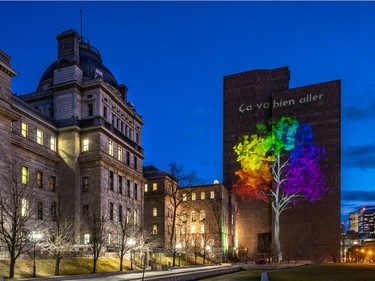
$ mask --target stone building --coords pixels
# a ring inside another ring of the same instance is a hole
[[[199,185],[195,186],[179,187],[176,179],[167,172],[159,170],[155,167],[151,165],[144,167],[144,176],[147,180],[145,187],[145,227],[151,230],[157,243],[157,248],[152,250],[167,253],[176,252],[191,256],[204,256],[208,259],[220,261],[229,256],[235,255],[237,244],[237,230],[236,221],[237,207],[236,199],[222,184]],[[172,225],[174,220],[173,215],[174,208],[176,208],[175,227],[175,233],[171,246],[171,238],[173,229]]]
[[[144,203],[145,207],[144,214],[145,228],[151,231],[156,246],[153,250],[157,248],[161,251],[165,252],[166,249],[170,249],[170,242],[172,230],[174,206],[172,200],[173,200],[172,189],[177,188],[177,181],[169,173],[162,171],[151,165],[149,165],[144,167],[144,176],[147,181],[144,190]]]
[[[125,85],[119,84],[113,75],[103,64],[100,52],[74,30],[67,30],[57,36],[58,46],[57,60],[47,67],[41,78],[36,92],[18,96],[11,94],[11,79],[16,73],[10,66],[10,58],[1,52],[0,135],[3,152],[13,156],[16,164],[21,167],[22,175],[35,180],[41,192],[53,192],[61,197],[62,209],[67,210],[75,225],[77,244],[89,244],[92,239],[92,217],[100,217],[106,224],[108,245],[117,243],[117,225],[124,220],[130,221],[136,225],[143,225],[143,191],[145,180],[142,173],[144,154],[142,146],[142,131],[143,121],[132,103],[127,100],[127,89]],[[41,208],[41,212],[49,213],[53,209],[47,201]],[[51,216],[41,216],[47,223]],[[1,165],[7,164],[2,157]],[[29,216],[38,216],[37,212]]]
[[[223,184],[216,183],[207,185],[190,186],[180,190],[180,195],[183,200],[179,210],[179,221],[177,231],[178,235],[177,240],[181,245],[183,250],[188,252],[192,255],[200,255],[213,261],[220,262],[236,257],[238,245],[237,228],[237,204],[235,196],[230,193]]]
[[[330,191],[321,200],[314,204],[302,202],[285,211],[281,216],[280,228],[282,248],[285,259],[291,259],[321,261],[339,260],[340,236],[340,176],[341,118],[340,114],[341,84],[339,80],[290,89],[289,86],[290,74],[288,66],[276,69],[251,71],[230,75],[224,77],[224,102],[223,167],[224,185],[231,188],[238,179],[234,172],[240,167],[236,160],[233,148],[241,136],[258,133],[256,124],[266,124],[270,118],[277,119],[283,116],[289,116],[311,124],[314,135],[315,142],[326,150],[327,154],[321,164]],[[246,202],[239,199],[238,212],[239,245],[248,250],[249,257],[253,259],[261,258],[266,255],[265,242],[271,241],[273,218],[271,205],[260,200]]]

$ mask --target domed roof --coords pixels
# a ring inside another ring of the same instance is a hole
[[[89,44],[84,42],[80,42],[79,53],[79,64],[82,68],[83,72],[83,77],[94,79],[96,74],[96,70],[98,70],[102,73],[103,81],[109,84],[119,90],[119,85],[112,73],[102,63],[101,55],[98,50]],[[43,84],[45,84],[48,80],[53,79],[55,67],[56,68],[59,61],[55,61],[46,69],[41,78],[38,87],[39,91],[41,89]]]

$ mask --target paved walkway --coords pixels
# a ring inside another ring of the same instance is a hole
[[[58,281],[62,280],[67,281],[79,280],[86,281],[93,281],[97,280],[104,281],[117,281],[130,280],[135,281],[142,280],[143,271],[136,270],[138,271],[129,271],[121,273],[120,272],[108,273],[104,273],[90,274],[80,275],[64,276],[43,278],[21,279],[24,281]],[[160,278],[164,276],[168,277],[185,273],[195,273],[212,270],[228,268],[233,267],[226,265],[212,265],[208,266],[201,266],[187,267],[173,268],[168,271],[145,271],[144,276],[145,280],[149,279]]]

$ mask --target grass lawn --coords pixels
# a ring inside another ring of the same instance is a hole
[[[375,265],[367,264],[327,264],[325,265],[315,265],[299,267],[295,268],[269,272],[268,276],[270,281],[375,281]]]
[[[62,259],[60,266],[60,275],[66,275],[81,274],[92,273],[92,269],[93,263],[92,259]],[[41,277],[54,276],[55,261],[51,259],[45,259],[41,260],[36,260],[36,272],[37,277]],[[22,260],[20,259],[16,261],[15,278],[31,278],[33,271],[33,260]],[[119,271],[119,259],[113,258],[99,258],[97,266],[97,272],[115,272]],[[0,276],[9,276],[9,261],[0,261]],[[126,271],[130,266],[129,262],[125,260],[124,263],[124,271]]]
[[[261,271],[259,270],[245,270],[247,271],[242,271],[234,273],[213,277],[202,279],[199,280],[203,281],[260,281],[261,275]]]

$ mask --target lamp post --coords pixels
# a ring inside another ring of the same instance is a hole
[[[208,264],[210,264],[210,258],[211,246],[209,245],[206,246],[206,251],[208,256],[208,260],[207,258],[208,261]]]
[[[133,270],[133,248],[135,244],[135,240],[132,238],[128,240],[127,243],[129,245],[130,249],[131,266],[131,268],[129,269]]]
[[[177,250],[179,257],[179,262],[178,266],[180,267],[180,263],[181,253],[180,251],[182,247],[181,243],[177,243],[175,246],[176,251]]]
[[[32,231],[30,235],[30,239],[33,243],[33,276],[31,277],[35,278],[36,276],[36,243],[41,239],[43,235],[42,234],[35,231]]]

